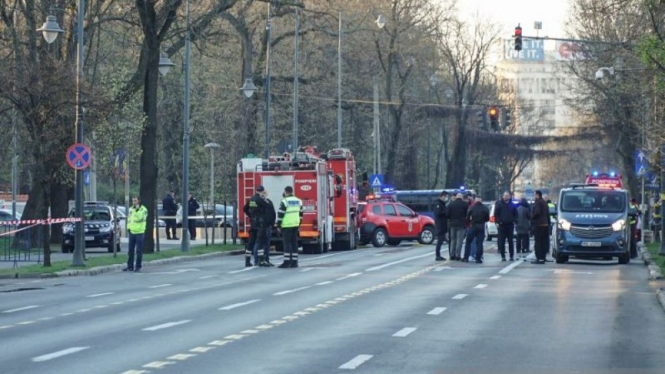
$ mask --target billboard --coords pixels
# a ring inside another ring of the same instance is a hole
[[[544,60],[544,40],[531,40],[524,38],[522,44],[522,50],[518,51],[514,50],[514,39],[503,39],[504,59],[507,60],[534,61],[540,61]]]
[[[589,51],[587,47],[581,43],[577,42],[567,41],[555,41],[555,51],[554,55],[556,60],[561,61],[567,61],[582,60],[587,59],[589,55]]]

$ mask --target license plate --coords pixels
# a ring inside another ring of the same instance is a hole
[[[582,242],[581,245],[585,247],[599,247],[601,246],[601,242]]]
[[[86,236],[85,239],[87,241],[93,241],[95,240],[94,237],[95,236]]]

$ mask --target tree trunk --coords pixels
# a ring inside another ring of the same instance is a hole
[[[60,183],[54,183],[51,187],[50,201],[51,217],[54,218],[63,218],[68,216],[69,210],[69,203],[68,205],[69,198],[68,193],[71,188]],[[50,244],[62,244],[62,224],[54,224],[51,228],[51,233]]]

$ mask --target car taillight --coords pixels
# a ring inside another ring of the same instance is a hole
[[[493,216],[490,217],[490,222],[495,223],[495,217]]]

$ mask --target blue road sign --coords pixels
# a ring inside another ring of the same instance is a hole
[[[371,187],[381,187],[383,184],[383,175],[381,174],[372,174],[374,175],[370,175],[369,182]]]
[[[89,170],[85,170],[84,173],[84,184],[86,185],[90,185],[90,179]]]
[[[653,173],[651,172],[646,175],[645,186],[647,188],[654,189],[658,189],[660,186],[658,175],[657,173]]]
[[[635,170],[635,174],[639,177],[646,177],[649,172],[649,168],[647,155],[646,151],[639,149],[634,150]]]

